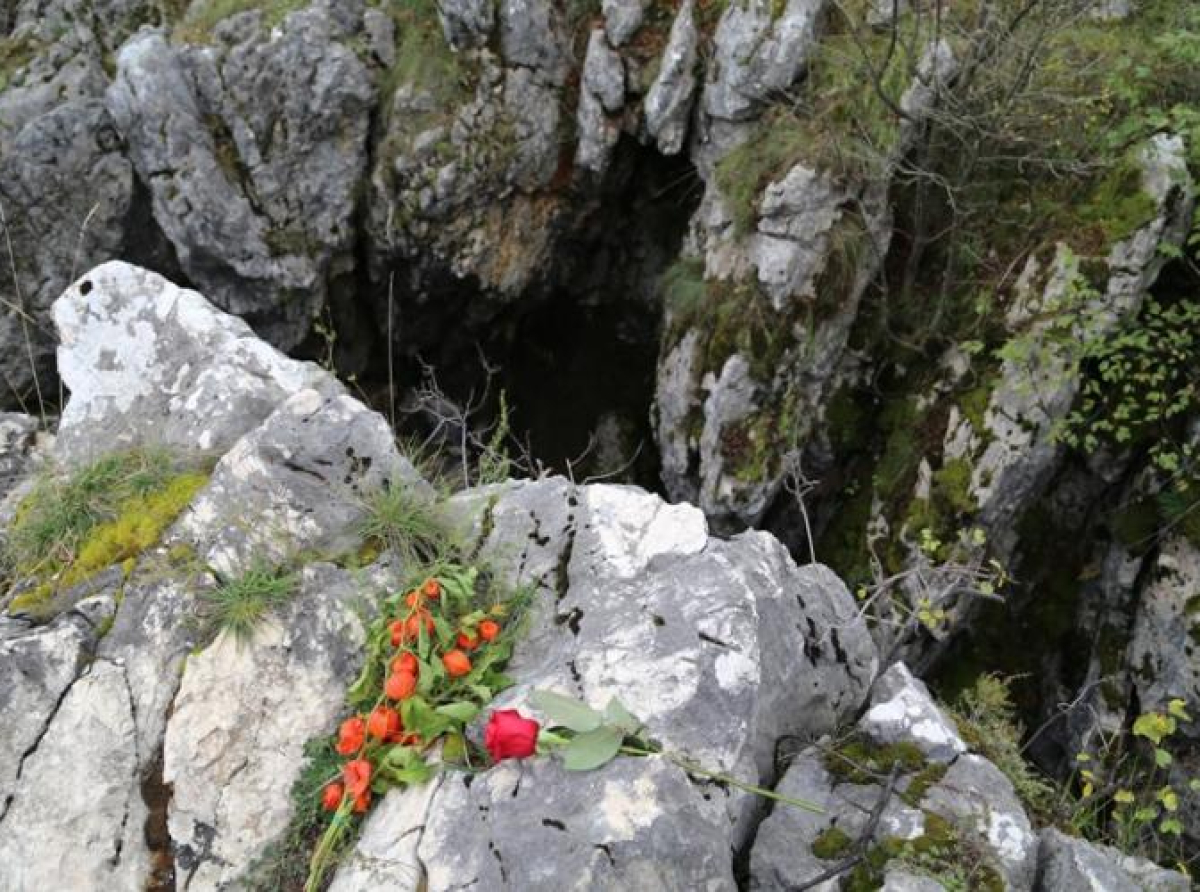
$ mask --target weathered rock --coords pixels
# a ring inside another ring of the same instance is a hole
[[[117,261],[97,267],[72,286],[54,305],[54,318],[60,334],[59,371],[71,397],[62,414],[56,448],[57,457],[69,464],[81,464],[102,451],[157,444],[188,452],[223,453],[241,436],[258,425],[292,394],[307,387],[331,396],[344,392],[334,378],[314,365],[290,360],[256,338],[244,322],[217,310],[202,295],[176,287],[156,274]]]
[[[876,866],[869,869],[884,872],[884,889],[924,889],[920,879],[907,874],[904,856],[925,851],[972,889],[1000,879],[1011,890],[1032,890],[1037,862],[1038,841],[1009,781],[991,762],[968,752],[956,731],[903,664],[896,664],[877,680],[870,707],[856,726],[855,733],[869,747],[879,747],[880,771],[863,766],[859,749],[843,750],[837,741],[822,742],[801,752],[787,770],[778,791],[819,805],[823,812],[815,814],[795,808],[777,807],[760,827],[750,857],[751,888],[767,890],[800,886],[818,879],[853,852],[850,847],[858,843],[863,854],[874,851]],[[917,766],[899,747],[913,747],[929,760]],[[840,887],[833,876],[814,888],[833,890]],[[890,773],[885,764],[888,758],[898,759]],[[902,755],[889,758],[890,746]]]
[[[39,424],[35,418],[19,413],[0,413],[0,501],[1,503],[24,473],[36,441]]]
[[[685,0],[676,15],[660,64],[659,71],[644,101],[646,128],[662,153],[669,155],[678,153],[683,146],[697,83],[696,75],[698,34],[694,18],[694,0]]]
[[[824,0],[790,0],[780,13],[769,0],[752,0],[748,3],[728,5],[717,27],[713,40],[713,62],[703,95],[703,109],[711,117],[732,121],[747,120],[753,116],[761,103],[773,94],[786,91],[803,71],[814,45]]]
[[[620,55],[609,46],[603,29],[595,28],[590,36],[582,70],[577,118],[579,137],[576,159],[579,165],[600,174],[607,169],[611,154],[620,134],[620,125],[609,117],[622,109],[625,97],[624,68]]]
[[[41,627],[29,627],[15,622],[0,629],[0,710],[8,717],[0,727],[0,821],[7,809],[18,780],[23,773],[23,763],[45,733],[64,695],[91,654],[97,639],[97,626],[112,609],[112,603],[92,602],[59,617],[51,624]]]
[[[121,140],[101,100],[82,98],[66,102],[26,123],[6,147],[0,141],[0,205],[4,214],[3,236],[11,241],[16,274],[7,262],[0,264],[0,293],[6,297],[0,310],[0,405],[21,405],[35,409],[51,397],[53,381],[53,340],[49,317],[50,305],[77,274],[122,250],[133,193],[132,167],[122,153]]]
[[[646,9],[646,0],[602,0],[601,5],[604,17],[606,30],[610,41],[614,46],[620,46],[636,33],[643,21]]]
[[[1191,713],[1200,715],[1200,619],[1196,597],[1200,590],[1200,550],[1183,536],[1174,536],[1163,544],[1139,599],[1133,636],[1125,659],[1132,674],[1138,704],[1143,711],[1165,712],[1171,699],[1183,699]],[[1195,737],[1200,741],[1200,726]]]
[[[1110,847],[1094,845],[1078,838],[1068,836],[1053,828],[1041,831],[1038,879],[1035,889],[1041,892],[1151,892],[1184,892],[1192,887],[1189,880],[1181,874],[1161,868],[1143,859],[1129,857]]]
[[[356,547],[362,540],[357,528],[366,516],[368,495],[388,483],[416,487],[424,496],[433,494],[412,466],[396,449],[394,435],[383,418],[344,394],[326,396],[314,389],[299,390],[254,430],[238,441],[218,463],[210,481],[179,521],[171,536],[192,544],[210,567],[230,575],[263,563],[285,565],[298,553],[336,557]]]
[[[176,860],[177,889],[213,889],[231,884],[286,827],[292,809],[288,793],[303,764],[303,746],[309,739],[330,732],[340,711],[345,691],[360,667],[365,630],[355,602],[378,595],[387,579],[378,572],[362,579],[327,565],[314,565],[304,569],[294,600],[276,616],[269,617],[249,641],[239,642],[227,633],[188,660],[164,739],[164,781],[175,790],[169,806],[169,827]]]
[[[239,17],[240,28],[220,32],[230,42],[203,49],[174,46],[160,34],[147,32],[128,42],[118,54],[116,79],[108,92],[108,104],[129,144],[130,158],[152,192],[154,218],[173,245],[184,272],[214,303],[253,322],[266,338],[284,349],[298,345],[324,307],[333,281],[353,270],[355,192],[366,171],[368,114],[375,97],[370,73],[349,45],[361,28],[361,16],[345,15],[336,4],[317,3],[288,17],[270,33],[252,16]]]
[[[904,664],[896,663],[876,680],[872,694],[872,704],[860,722],[860,728],[870,739],[882,744],[892,744],[904,741],[915,744],[932,761],[949,763],[968,750],[953,723],[934,702],[924,684],[913,676]]]
[[[599,704],[618,695],[646,721],[651,735],[665,746],[711,768],[756,781],[771,778],[776,743],[785,736],[820,734],[855,709],[873,675],[876,656],[845,589],[821,566],[797,569],[773,537],[754,532],[726,542],[710,538],[702,514],[687,506],[671,506],[636,490],[610,486],[573,487],[559,479],[508,487],[461,498],[463,509],[487,499],[477,528],[485,534],[484,554],[494,554],[507,575],[542,583],[528,633],[508,669],[518,683],[498,704],[526,708],[531,688],[554,688]],[[417,888],[416,862],[426,870],[429,889],[446,889],[471,877],[479,888],[548,888],[570,875],[589,888],[729,888],[733,882],[730,852],[746,839],[758,806],[744,794],[696,784],[666,759],[622,760],[592,775],[568,776],[553,762],[499,768],[468,784],[446,779],[428,801],[410,799],[383,812],[388,831],[367,824],[365,845],[349,863],[347,876],[380,876],[398,888]],[[501,820],[510,811],[539,819]],[[528,543],[513,553],[510,543]]]

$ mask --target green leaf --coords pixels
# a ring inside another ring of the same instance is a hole
[[[551,723],[559,725],[582,734],[596,730],[602,723],[602,716],[582,701],[546,690],[534,690],[530,697],[532,705],[547,716]]]
[[[1143,737],[1155,744],[1160,744],[1163,739],[1172,735],[1176,728],[1175,719],[1158,713],[1147,713],[1140,716],[1135,720],[1132,730],[1135,735]]]
[[[458,701],[436,707],[435,712],[448,717],[458,722],[465,724],[473,720],[479,712],[479,705],[466,701]]]
[[[574,771],[583,771],[596,769],[610,762],[619,752],[624,736],[620,729],[609,725],[603,725],[590,731],[580,734],[571,740],[561,751],[564,768]]]
[[[1173,757],[1169,752],[1161,748],[1155,748],[1155,759],[1156,765],[1160,768],[1167,768],[1173,763]]]
[[[642,726],[641,721],[628,710],[617,698],[613,697],[609,701],[604,710],[604,718],[607,723],[620,729],[627,735],[635,735]]]

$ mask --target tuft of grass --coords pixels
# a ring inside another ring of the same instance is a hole
[[[241,575],[225,582],[214,589],[200,594],[200,611],[211,635],[226,631],[240,642],[249,641],[268,613],[285,605],[294,595],[297,580],[295,575],[283,569],[259,565],[252,567]]]
[[[207,474],[182,468],[175,459],[163,450],[136,450],[108,455],[68,475],[46,471],[17,508],[16,516],[0,548],[0,567],[14,579],[33,582],[33,587],[13,600],[10,608],[34,613],[52,611],[54,595],[75,585],[111,565],[132,561],[156,542],[208,479]]]
[[[256,9],[261,10],[263,27],[268,31],[280,24],[288,14],[308,5],[309,0],[244,0],[202,0],[189,6],[186,14],[173,33],[173,39],[179,43],[206,44],[210,42],[213,29],[221,22],[234,15]]]
[[[432,565],[444,558],[452,549],[452,536],[446,521],[439,513],[433,501],[403,483],[389,483],[364,495],[366,515],[358,530],[368,545],[374,544],[397,555],[406,565]]]

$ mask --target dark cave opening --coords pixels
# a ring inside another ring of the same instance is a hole
[[[391,389],[406,431],[419,437],[430,430],[431,420],[411,411],[413,389],[432,371],[442,392],[460,406],[488,396],[474,421],[483,429],[496,421],[502,392],[509,410],[512,451],[526,451],[535,467],[584,479],[598,477],[660,490],[657,453],[650,424],[662,315],[657,282],[677,253],[701,194],[695,169],[685,156],[666,157],[630,138],[622,138],[604,182],[569,187],[584,192],[570,203],[583,209],[556,232],[549,269],[520,297],[501,303],[481,293],[478,284],[446,275],[411,283],[403,266],[392,271],[396,308],[390,357],[386,333],[359,380],[377,408],[387,405]],[[389,361],[396,387],[387,388]]]

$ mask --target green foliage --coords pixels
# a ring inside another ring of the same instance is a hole
[[[860,736],[854,736],[825,751],[823,762],[826,770],[839,781],[859,785],[879,783],[888,777],[895,765],[901,778],[919,772],[928,764],[925,756],[916,745],[906,742],[891,744],[878,744]]]
[[[1175,474],[1193,462],[1192,447],[1178,441],[1179,421],[1200,409],[1200,306],[1200,302],[1185,298],[1168,305],[1153,297],[1146,300],[1140,314],[1112,336],[1088,341],[1083,348],[1083,361],[1089,374],[1085,379],[1077,405],[1067,420],[1062,437],[1069,445],[1091,453],[1103,444],[1124,447],[1147,443],[1153,463],[1166,474]]]
[[[1011,698],[1009,681],[997,675],[985,673],[978,676],[973,685],[963,690],[950,712],[964,740],[973,751],[980,753],[993,762],[1010,781],[1025,806],[1032,814],[1046,816],[1050,810],[1055,788],[1035,771],[1022,754],[1023,728],[1016,718],[1016,709]]]
[[[848,874],[844,888],[849,892],[864,892],[880,888],[889,863],[898,863],[910,872],[929,877],[951,892],[1002,892],[1006,887],[1001,875],[988,857],[986,847],[978,840],[967,834],[936,813],[923,810],[924,832],[914,839],[887,837],[866,851],[862,861]]]
[[[50,616],[54,611],[53,596],[110,566],[133,559],[154,545],[207,481],[207,474],[183,469],[173,458],[163,451],[141,450],[108,455],[68,475],[42,474],[17,510],[15,519],[3,545],[3,563],[17,580],[33,580],[35,585],[12,600],[10,610]]]
[[[224,632],[232,635],[239,642],[249,641],[270,612],[287,604],[295,593],[297,577],[283,569],[258,565],[237,576],[224,582],[213,589],[200,592],[199,599],[200,615],[210,634]]]
[[[0,37],[0,91],[5,90],[17,73],[32,61],[38,51],[38,43],[32,38],[26,35]]]
[[[367,542],[393,552],[408,565],[434,564],[448,556],[454,549],[453,537],[433,498],[402,482],[392,482],[364,495],[365,517],[360,526],[359,533]]]
[[[1150,711],[1137,716],[1129,730],[1099,735],[1096,746],[1076,756],[1076,774],[1072,779],[1072,789],[1077,791],[1069,806],[1068,819],[1076,831],[1094,840],[1115,846],[1125,852],[1173,866],[1186,866],[1195,857],[1182,837],[1180,783],[1185,785],[1194,793],[1200,792],[1200,778],[1174,773],[1176,752],[1180,747],[1176,737],[1180,723],[1193,721],[1182,698],[1168,701],[1165,711]]]
[[[439,107],[433,114],[443,116],[449,113],[470,95],[469,86],[473,79],[473,71],[464,55],[456,52],[446,42],[441,26],[436,0],[386,0],[379,5],[395,22],[397,40],[395,58],[382,90],[382,96],[391,97],[400,86],[410,86],[429,95]]]
[[[763,191],[769,183],[780,178],[795,164],[803,159],[803,153],[810,140],[810,134],[805,126],[789,109],[775,109],[764,116],[752,136],[721,159],[716,168],[716,182],[731,214],[735,231],[740,235],[753,231],[757,215],[758,202]]]
[[[173,33],[173,39],[179,43],[204,44],[211,42],[213,29],[221,22],[235,15],[253,10],[261,10],[263,27],[268,31],[281,24],[287,15],[308,5],[309,0],[198,0],[188,7],[187,12]]]
[[[819,834],[811,846],[812,854],[823,860],[832,860],[844,857],[852,847],[853,841],[842,829],[836,826],[831,826]]]

